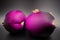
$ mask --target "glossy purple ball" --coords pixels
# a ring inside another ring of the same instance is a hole
[[[13,32],[17,32],[23,30],[26,17],[25,16],[23,12],[19,10],[12,10],[8,12],[5,17],[4,23],[6,26],[5,27],[8,31]]]
[[[43,37],[47,37],[54,31],[55,27],[52,23],[54,22],[52,21],[56,19],[52,16],[52,15],[47,12],[40,11],[36,10],[38,11],[34,11],[27,17],[26,22],[26,28],[31,35],[38,37],[39,36]]]

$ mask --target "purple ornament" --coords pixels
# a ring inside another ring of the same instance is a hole
[[[30,34],[37,37],[41,36],[42,37],[47,37],[54,31],[55,27],[55,25],[53,25],[53,22],[55,19],[52,15],[47,12],[40,11],[37,9],[36,9],[27,17],[26,22],[26,28]]]
[[[19,10],[12,10],[8,12],[5,17],[4,24],[5,25],[7,25],[5,27],[8,31],[13,32],[17,32],[23,30],[26,17],[25,16],[23,12]]]

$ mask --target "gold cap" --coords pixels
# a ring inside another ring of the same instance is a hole
[[[35,13],[39,12],[39,9],[35,9],[34,11],[33,9],[33,13]]]

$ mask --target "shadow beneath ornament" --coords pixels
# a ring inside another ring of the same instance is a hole
[[[10,33],[8,34],[6,38],[6,40],[17,40],[25,38],[25,36],[26,36],[24,32],[19,32],[21,33],[14,33],[16,34]]]
[[[26,34],[25,39],[28,40],[51,40],[51,39],[50,35],[49,37],[37,37],[30,35],[30,34],[26,29]]]
[[[5,40],[22,40],[20,39],[24,40],[26,37],[25,26],[24,29],[21,31],[19,31],[15,33],[10,32],[6,37]]]
[[[44,38],[40,37],[41,38],[33,38],[35,37],[31,38],[31,39],[36,40],[51,40],[51,37]]]
[[[59,32],[60,29],[58,28],[57,28],[50,37],[45,38],[39,37],[35,37],[29,36],[29,33],[27,31],[24,33],[12,34],[10,34],[6,35],[5,40],[60,40],[59,36],[60,38],[60,30]]]

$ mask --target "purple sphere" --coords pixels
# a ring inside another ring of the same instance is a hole
[[[26,22],[26,28],[31,35],[36,36],[46,37],[50,35],[53,31],[55,28],[56,27],[52,24],[53,20],[55,20],[53,16],[47,12],[39,11],[34,12],[34,11],[27,17]]]
[[[6,14],[4,22],[6,26],[5,27],[8,31],[15,32],[19,32],[17,31],[23,30],[25,21],[25,17],[26,18],[23,12],[19,10],[12,10],[10,11]]]

